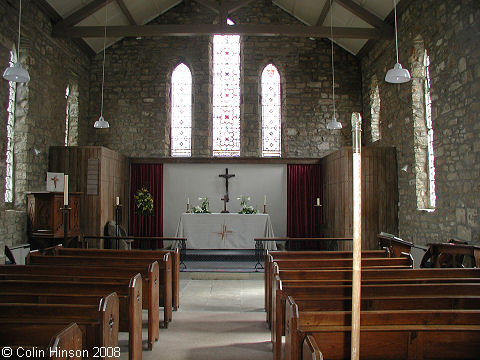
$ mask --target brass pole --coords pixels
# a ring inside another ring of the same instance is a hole
[[[353,150],[353,265],[352,288],[352,309],[351,332],[351,360],[359,360],[360,348],[360,311],[361,289],[361,266],[362,232],[361,195],[361,114],[353,112],[351,120],[352,126]]]

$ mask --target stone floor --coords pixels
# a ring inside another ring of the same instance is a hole
[[[272,358],[270,335],[265,325],[264,300],[264,284],[263,279],[231,279],[235,277],[232,273],[229,279],[209,279],[199,280],[188,278],[181,278],[180,309],[173,313],[173,320],[168,329],[160,329],[159,341],[155,343],[153,351],[143,350],[143,360],[157,359],[168,360],[240,360],[251,359],[260,360]],[[121,332],[119,339],[122,350],[121,359],[128,359],[128,334]],[[146,331],[144,327],[144,339],[146,339]],[[146,322],[146,314],[144,314],[144,325]],[[146,349],[146,341],[143,348]]]

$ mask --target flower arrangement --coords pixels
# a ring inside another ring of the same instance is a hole
[[[198,205],[194,207],[192,209],[194,213],[210,213],[209,209],[209,201],[207,197],[199,197],[198,200],[201,201],[201,205]]]
[[[145,215],[149,215],[152,213],[153,209],[153,198],[145,186],[143,186],[135,193],[134,200],[135,198],[136,211],[140,214]]]
[[[239,214],[255,214],[259,211],[246,203],[251,200],[250,199],[250,197],[241,195],[243,196],[240,197],[236,199],[239,200],[240,200],[241,209],[239,212]]]

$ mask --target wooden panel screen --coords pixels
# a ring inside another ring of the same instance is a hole
[[[394,148],[386,147],[364,147],[362,151],[362,249],[369,250],[377,248],[376,237],[379,232],[397,233],[398,229],[398,195],[397,176],[396,153]],[[351,237],[353,232],[352,153],[351,147],[345,147],[329,155],[322,159],[323,168],[324,218],[324,236],[339,237]],[[339,250],[351,250],[352,244],[342,241],[339,245]]]

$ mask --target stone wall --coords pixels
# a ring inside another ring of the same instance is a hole
[[[395,43],[391,41],[379,42],[361,60],[365,125],[368,133],[370,117],[369,93],[373,77],[378,77],[381,102],[380,121],[381,145],[392,145],[397,147],[399,199],[399,236],[419,244],[448,240],[453,237],[480,244],[480,125],[479,113],[480,109],[480,8],[477,0],[450,1],[446,0],[427,0],[423,1],[413,1],[398,19],[399,61],[406,68],[412,70],[419,55],[415,42],[421,39],[430,57],[430,67],[436,177],[436,208],[434,212],[417,210],[418,171],[423,170],[416,168],[415,159],[421,157],[415,144],[414,121],[418,120],[414,114],[415,102],[421,97],[416,93],[422,75],[412,71],[413,82],[394,86],[383,81],[385,74],[395,63]]]
[[[80,139],[86,122],[89,91],[88,74],[90,63],[89,56],[80,50],[78,46],[67,40],[55,39],[50,36],[52,29],[51,22],[32,0],[24,0],[22,6],[22,34],[20,54],[22,63],[28,69],[31,78],[30,82],[17,86],[14,163],[14,203],[4,204],[5,155],[6,139],[5,131],[0,132],[1,139],[0,170],[1,188],[0,211],[0,237],[10,246],[26,242],[26,192],[45,190],[45,176],[48,166],[48,150],[51,145],[64,145],[66,99],[65,90],[68,83],[78,83],[79,93]],[[9,52],[13,45],[17,43],[18,13],[18,2],[0,0],[0,66],[2,70],[8,66]],[[8,82],[0,79],[0,97],[1,101],[0,118],[1,127],[5,129],[7,120]]]
[[[283,136],[282,153],[284,157],[321,157],[348,143],[351,137],[350,118],[352,111],[362,111],[360,65],[356,58],[339,47],[335,47],[337,118],[345,125],[342,131],[335,132],[325,129],[333,112],[331,83],[330,44],[328,40],[311,40],[307,38],[241,36],[242,69],[241,73],[241,156],[261,157],[261,112],[259,96],[260,87],[259,82],[262,69],[269,61],[278,67],[282,80],[282,128]],[[210,157],[212,153],[211,126],[211,37],[206,36],[190,37],[161,37],[136,39],[130,38],[122,40],[107,49],[105,67],[105,93],[104,116],[110,124],[110,129],[100,130],[88,129],[89,145],[102,145],[132,157],[161,157],[170,155],[170,119],[169,114],[170,76],[173,69],[180,61],[185,63],[191,68],[193,79],[193,157]],[[232,19],[236,24],[255,23],[299,24],[299,22],[278,7],[259,0],[231,14]],[[215,13],[194,1],[187,5],[183,2],[155,20],[156,24],[210,24],[217,21]],[[102,54],[98,54],[92,61],[89,123],[93,125],[100,115],[100,102]]]

